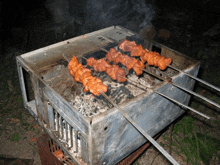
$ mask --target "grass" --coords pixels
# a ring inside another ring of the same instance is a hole
[[[28,111],[24,108],[22,95],[21,94],[20,86],[18,76],[15,58],[14,56],[12,60],[3,60],[3,62],[1,62],[0,69],[1,73],[0,78],[0,89],[1,93],[0,108],[0,125],[1,123],[0,132],[0,136],[4,136],[8,139],[15,142],[20,142],[20,141],[23,136],[27,136],[28,133],[29,135],[29,131],[33,132],[35,134],[37,132],[33,126],[33,121],[31,116]]]
[[[175,124],[172,134],[173,139],[171,142],[172,149],[175,153],[181,157],[183,153],[185,156],[185,161],[188,164],[196,165],[203,164],[207,165],[211,164],[210,161],[214,164],[218,162],[213,162],[213,160],[220,160],[220,153],[218,153],[218,152],[220,148],[220,139],[217,138],[219,137],[213,137],[211,136],[207,128],[207,131],[203,131],[203,133],[199,133],[198,128],[198,127],[195,123],[195,119],[194,119],[190,116],[186,116],[182,118],[182,120]],[[163,138],[168,142],[166,143],[161,143],[161,145],[165,147],[169,147],[170,141],[170,140],[169,136],[163,134]]]
[[[179,121],[175,125],[172,134],[172,139],[171,143],[172,149],[176,154],[182,157],[182,153],[185,155],[184,159],[187,164],[197,165],[202,164],[208,165],[212,164],[215,165],[219,164],[220,160],[220,133],[219,129],[220,124],[219,117],[220,114],[219,109],[197,98],[193,97],[192,102],[190,106],[211,117],[211,119],[207,120],[191,112],[190,112]],[[201,94],[219,104],[220,104],[220,98],[218,94],[212,93],[203,87],[199,86],[196,88],[196,92]],[[170,136],[165,134],[163,137],[168,143],[161,144],[167,147],[170,145]]]
[[[19,133],[16,133],[12,135],[12,140],[16,142],[19,142],[20,138]]]

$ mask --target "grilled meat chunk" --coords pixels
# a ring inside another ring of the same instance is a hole
[[[87,69],[88,68],[83,67],[83,65],[79,63],[77,58],[78,57],[74,56],[73,57],[68,64],[68,66],[67,67],[71,75],[74,77],[75,81],[80,82],[83,84],[84,88],[84,92],[89,91],[95,95],[98,96],[102,93],[100,92],[107,92],[108,88],[107,86],[103,84],[101,79],[94,77],[91,74],[91,70]]]
[[[169,64],[170,65],[172,62],[172,58],[165,58],[164,56],[160,56],[160,54],[156,52],[150,52],[149,50],[145,49],[140,45],[138,45],[134,42],[136,41],[129,41],[125,39],[125,40],[119,43],[118,47],[124,51],[128,51],[131,52],[131,56],[135,56],[136,58],[138,55],[143,63],[147,62],[150,65],[154,65],[152,66],[158,67],[162,70],[165,70]]]
[[[126,80],[126,72],[122,69],[116,65],[110,65],[104,58],[97,60],[92,57],[87,59],[87,64],[92,67],[93,67],[95,71],[103,72],[104,70],[113,80],[117,80],[119,82],[125,82]]]

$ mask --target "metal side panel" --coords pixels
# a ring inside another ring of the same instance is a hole
[[[17,57],[16,56],[17,67],[19,78],[20,85],[22,94],[23,102],[24,106],[37,121],[38,116],[37,113],[35,98],[34,100],[30,100],[30,102],[27,98],[27,93],[25,83],[23,69],[27,71],[25,72],[28,72],[31,78],[32,75],[29,69],[24,65],[22,63],[19,59],[21,58]]]
[[[82,133],[87,134],[88,134],[88,124],[84,118],[85,118],[84,116],[80,114],[77,110],[75,110],[59,95],[53,90],[50,88],[46,86],[44,89],[44,93],[47,99],[52,103],[54,107],[59,113],[62,117],[64,117],[67,122],[73,126],[74,126],[79,129]]]
[[[78,56],[94,51],[98,50],[98,48],[92,44],[90,43],[81,35],[81,36],[76,37],[48,46],[39,49],[31,52],[26,53],[20,56],[22,58],[33,68],[35,68],[38,73],[40,72],[51,65],[56,64],[56,62],[62,59],[64,59],[63,58],[62,54],[66,54],[67,56],[71,57],[74,55]],[[107,46],[109,43],[121,40],[125,38],[127,37],[125,36],[135,35],[128,31],[123,31],[123,28],[121,28],[117,26],[111,26],[111,27],[92,32],[85,35],[101,46]],[[109,37],[109,39],[104,37],[104,36]]]
[[[92,164],[96,165],[107,164],[111,165],[118,162],[131,153],[147,141],[145,137],[140,134],[116,109],[113,113],[107,115],[103,114],[103,118],[100,118],[100,120],[95,122],[91,125],[92,147]],[[151,93],[138,98],[138,101],[130,103],[124,106],[121,106],[139,126],[141,126],[150,136],[154,136],[185,112],[180,106],[155,93]],[[183,91],[174,87],[170,84],[167,83],[157,89],[158,92],[164,93],[172,98],[177,100],[187,105],[190,99],[190,95]],[[180,84],[188,89],[192,89],[195,81],[188,77],[180,74],[179,76],[175,77],[173,81]],[[197,75],[199,67],[198,65],[196,68],[191,68],[188,72],[194,75]]]

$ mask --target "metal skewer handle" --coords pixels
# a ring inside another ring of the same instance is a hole
[[[199,112],[196,110],[188,106],[186,106],[186,105],[179,102],[174,99],[171,98],[159,92],[155,91],[153,92],[156,93],[174,102],[175,103],[176,103],[194,112],[208,119],[210,119],[210,117],[200,112]]]
[[[183,104],[180,102],[176,100],[169,97],[168,96],[154,90],[153,89],[142,85],[143,87],[140,88],[146,90],[146,88],[153,91],[153,92],[158,94],[172,101],[173,102],[178,104],[194,112],[195,113],[196,113],[208,119],[210,119],[210,117],[192,108],[184,104]],[[138,83],[134,81],[132,81],[128,79],[128,83],[129,81],[133,83],[137,86],[140,87],[138,86],[142,84],[137,85]]]
[[[101,91],[100,91],[103,97],[105,97],[110,103],[116,107],[129,122],[143,135],[160,151],[171,163],[175,165],[179,165],[179,163],[168,153],[148,134],[138,125],[130,118],[128,114],[115,103],[104,93]]]
[[[208,102],[213,105],[214,105],[219,108],[220,108],[220,105],[213,101],[203,96],[196,93],[181,86],[177,84],[172,82],[173,81],[166,80],[168,79],[161,77],[163,76],[160,76],[148,71],[149,70],[143,69],[142,70],[158,78],[171,84],[174,86],[178,87],[178,88],[183,90],[200,98]]]
[[[180,72],[185,74],[190,77],[206,85],[220,92],[220,88],[217,87],[205,81],[200,79],[185,72],[177,68],[170,65],[168,65],[169,67]]]
[[[207,98],[192,91],[178,85],[174,83],[170,83],[177,87],[185,91],[198,97],[208,102],[213,105],[214,105],[219,108],[220,108],[220,105],[213,101]]]

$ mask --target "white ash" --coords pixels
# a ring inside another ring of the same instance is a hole
[[[83,93],[79,95],[74,98],[74,100],[71,100],[70,104],[82,114],[85,116],[91,116],[89,117],[99,114],[99,112],[103,112],[107,110],[108,109],[110,108],[105,105],[104,105],[97,101],[95,96],[91,94],[89,94]]]
[[[124,83],[120,83],[112,81],[111,82],[105,81],[102,83],[108,86],[110,91],[111,91],[109,95],[110,98],[117,104],[119,104],[123,102],[128,99],[132,98],[134,96],[132,95],[131,94],[131,93],[129,89],[125,88],[125,87]]]
[[[54,89],[62,96],[77,110],[85,116],[93,117],[91,116],[97,115],[102,112],[104,112],[113,107],[103,96],[95,96],[88,92],[83,92],[83,88],[82,84],[75,82],[73,78],[69,73],[67,68],[63,66],[58,66],[44,74],[44,80]],[[128,75],[128,82],[123,83],[119,83],[110,79],[106,74],[95,72],[94,75],[98,74],[97,77],[101,77],[104,85],[108,86],[108,90],[106,93],[110,99],[112,99],[117,105],[144,92],[143,87],[149,87],[149,85],[144,77],[140,78],[134,74]],[[133,82],[129,83],[129,81],[130,80]]]
[[[70,104],[82,114],[85,116],[89,116],[90,117],[96,115],[97,115],[101,112],[104,112],[109,109],[113,107],[104,97],[100,96],[97,97],[92,94],[88,93],[86,93],[82,91],[80,95],[77,95],[73,98],[75,99],[70,100]],[[111,99],[117,104],[124,102],[124,101],[133,97],[130,92],[124,85],[124,83],[119,83],[111,81],[112,82],[105,81],[102,83],[108,86],[108,90],[106,93],[109,97]]]
[[[124,86],[124,84],[121,84],[116,82],[110,81],[112,82],[106,81],[104,81],[103,84],[107,86],[111,86],[112,89],[117,88],[121,86]]]
[[[131,82],[124,86],[126,87],[126,88],[130,90],[131,94],[134,96],[136,96],[146,91],[147,87],[151,87],[149,83],[148,83],[144,77],[139,78],[139,77],[134,74],[127,76],[128,82]]]

